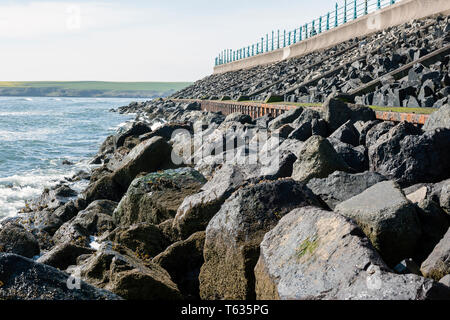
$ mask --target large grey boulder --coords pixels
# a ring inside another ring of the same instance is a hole
[[[450,177],[450,129],[438,129],[434,131],[430,131],[423,134],[416,128],[410,124],[403,123],[391,129],[388,133],[378,139],[376,143],[369,148],[369,161],[371,171],[379,172],[390,179],[395,180],[404,186],[408,186],[422,182],[438,182]]]
[[[351,121],[349,120],[340,127],[335,131],[334,131],[330,137],[338,140],[344,143],[349,144],[355,147],[359,145],[359,133],[356,129]]]
[[[439,128],[443,128],[450,129],[450,104],[445,104],[447,105],[442,106],[439,110],[431,114],[425,123],[423,130],[428,131],[432,131]]]
[[[422,274],[426,277],[432,278],[439,281],[442,278],[449,274],[450,274],[450,231],[449,229],[444,237],[439,243],[427,259],[423,263],[421,266],[421,270]]]
[[[245,183],[247,176],[240,166],[230,165],[226,164],[214,174],[213,178],[202,187],[199,192],[186,197],[178,208],[175,218],[173,221],[173,226],[180,238],[185,239],[195,232],[204,231],[212,217],[217,213],[224,202],[231,194]]]
[[[270,122],[269,125],[270,130],[275,130],[286,124],[292,123],[293,122],[302,114],[303,110],[303,108],[299,107],[294,109],[293,109],[282,114]]]
[[[335,211],[355,221],[360,227],[371,241],[374,246],[380,253],[383,258],[390,266],[394,266],[404,259],[412,256],[422,231],[417,213],[413,204],[407,200],[397,184],[391,181],[383,181],[371,187],[360,194],[336,206]]]
[[[386,180],[387,179],[378,173],[370,172],[366,172],[359,174],[352,174],[344,172],[335,172],[326,178],[320,179],[313,179],[306,185],[329,206],[333,210],[338,204],[351,198],[361,193],[367,189],[378,183]]]
[[[269,181],[247,186],[240,189],[224,202],[220,210],[210,222],[206,230],[206,238],[204,252],[205,262],[201,269],[200,278],[200,295],[202,299],[230,299],[235,300],[255,298],[253,269],[257,262],[259,254],[259,245],[266,232],[276,225],[280,218],[295,208],[310,205],[320,206],[321,202],[304,184],[288,179],[281,179],[273,182]]]
[[[0,300],[101,300],[122,300],[119,296],[105,290],[98,289],[82,281],[79,282],[79,290],[75,278],[71,279],[69,275],[50,266],[38,263],[24,257],[13,254],[6,254],[0,253]]]
[[[62,225],[53,236],[53,241],[57,244],[70,243],[88,247],[91,241],[90,236],[99,236],[108,231],[112,231],[115,227],[115,224],[112,215],[118,203],[107,200],[98,200],[93,202],[84,210],[79,212],[77,216]]]
[[[63,270],[67,269],[70,266],[75,264],[78,257],[85,254],[92,254],[96,251],[93,249],[80,246],[70,243],[65,243],[57,245],[37,259],[36,262],[44,264]]]
[[[169,246],[166,250],[155,257],[152,261],[160,266],[168,272],[173,280],[177,285],[184,297],[190,298],[199,299],[199,279],[200,269],[204,262],[203,253],[205,238],[205,232],[203,231],[194,234],[185,240],[179,241]]]
[[[168,170],[149,174],[143,177],[137,178],[132,182],[127,192],[120,202],[117,208],[114,212],[114,220],[118,226],[129,226],[137,223],[144,222],[154,224],[158,224],[174,217],[183,199],[193,194],[197,193],[207,180],[200,173],[191,168],[182,168],[180,169]]]
[[[79,275],[81,279],[97,287],[102,288],[115,293],[126,299],[133,300],[174,300],[182,298],[176,285],[172,281],[169,274],[159,266],[148,260],[142,261],[135,257],[134,253],[124,247],[106,242],[100,246],[98,251],[94,254],[78,260],[78,265],[69,267],[67,271],[75,275]]]
[[[149,259],[154,257],[166,249],[171,244],[170,240],[158,226],[146,223],[140,223],[126,227],[118,227],[107,235],[106,239],[119,244],[131,250],[138,256],[144,259]]]
[[[398,275],[391,273],[369,241],[355,223],[337,214],[312,207],[305,207],[294,210],[282,218],[276,227],[266,234],[260,246],[260,256],[255,269],[257,299],[268,300],[278,299],[285,300],[413,300],[448,298],[450,290],[432,281],[413,275]]]
[[[153,172],[165,168],[174,167],[170,160],[172,148],[162,137],[154,137],[141,143],[132,150],[123,160],[113,174],[113,180],[121,186],[122,188],[127,189],[129,185],[139,173],[146,172]]]
[[[40,251],[40,247],[36,237],[22,226],[16,223],[11,222],[0,225],[0,252],[9,253],[20,255],[29,258],[39,255]]]
[[[353,171],[336,152],[335,150],[328,140],[320,136],[313,136],[305,142],[299,152],[299,156],[293,167],[292,179],[299,181],[308,181],[313,178],[325,178],[333,172],[338,171],[352,172]]]
[[[367,107],[358,105],[349,104],[337,99],[333,98],[328,98],[325,102],[323,106],[324,114],[324,118],[327,122],[329,127],[329,131],[332,132],[336,131],[336,130],[348,121],[351,120],[351,122],[362,121],[368,121],[375,120],[376,118],[375,112],[371,109]]]

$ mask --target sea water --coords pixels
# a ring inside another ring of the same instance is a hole
[[[6,216],[14,215],[25,205],[25,201],[31,200],[39,196],[45,187],[51,187],[66,177],[70,177],[81,170],[90,170],[89,162],[107,136],[113,134],[128,121],[134,119],[135,115],[122,115],[108,110],[128,104],[137,99],[77,98],[36,98],[0,97],[0,220]],[[74,165],[63,165],[64,160],[70,161]],[[77,187],[81,190],[84,186],[80,183]]]

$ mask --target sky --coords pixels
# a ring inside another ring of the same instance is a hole
[[[294,29],[335,8],[335,1],[329,0],[300,1],[284,0],[228,0],[224,1],[204,0],[167,0],[163,1],[143,0],[98,0],[52,1],[0,0],[0,81],[195,81],[213,73],[214,57],[225,48],[235,49],[252,44],[273,30]]]

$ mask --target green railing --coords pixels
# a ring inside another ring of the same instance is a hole
[[[335,10],[317,18],[311,22],[303,25],[296,29],[290,31],[282,30],[272,31],[271,34],[267,34],[257,42],[248,46],[236,50],[228,49],[223,50],[215,59],[216,66],[225,64],[240,60],[260,54],[286,47],[304,40],[326,31],[337,27],[348,22],[375,11],[389,6],[395,4],[396,0],[345,0],[341,8],[336,2]]]

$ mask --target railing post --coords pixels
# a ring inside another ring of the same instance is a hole
[[[314,36],[315,34],[315,20],[313,20],[312,23],[311,36]]]
[[[283,47],[286,47],[286,30],[284,30],[284,38]]]
[[[269,41],[268,34],[266,34],[266,52],[270,51],[269,50]]]
[[[302,41],[302,27],[300,27],[299,30],[299,41]]]
[[[258,56],[259,52],[259,43],[257,43],[256,46],[256,53]]]
[[[344,23],[348,22],[347,21],[347,0],[344,0]]]
[[[292,45],[291,44],[291,31],[289,31],[288,36],[288,46]]]
[[[308,24],[305,24],[305,39],[309,38],[308,37]]]
[[[293,42],[295,45],[297,36],[296,33],[297,29],[294,29],[294,35],[293,39],[295,40]]]
[[[368,0],[365,0],[365,15],[369,14],[368,13]]]
[[[338,25],[338,3],[336,3],[335,18],[335,27],[339,26]]]
[[[252,44],[252,56],[254,56],[254,44]]]
[[[274,32],[272,29],[272,52],[274,49]]]
[[[377,0],[377,8],[380,9],[381,9],[381,0]]]
[[[262,36],[261,41],[261,52],[264,53],[264,39]]]
[[[391,5],[395,4],[395,0],[391,0]]]
[[[280,47],[280,31],[278,28],[278,33],[277,46],[278,50]]]
[[[323,32],[322,31],[322,15],[319,19],[319,33]]]
[[[354,0],[354,19],[357,19],[357,0]]]
[[[327,17],[326,30],[329,30],[330,28],[330,12],[328,12],[327,15]]]

